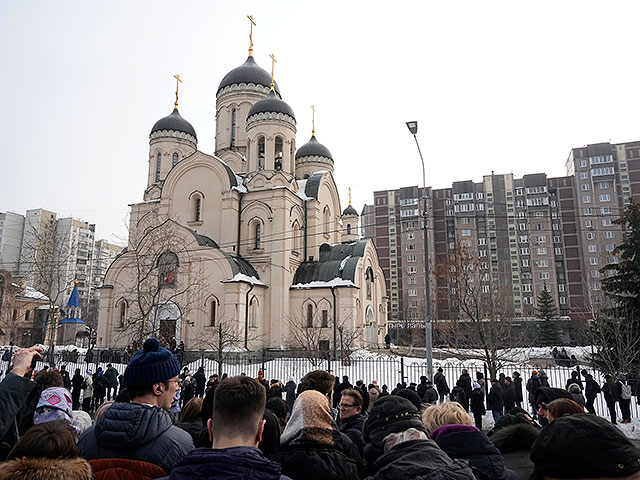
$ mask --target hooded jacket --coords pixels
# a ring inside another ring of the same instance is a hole
[[[371,466],[370,471],[374,473],[366,479],[378,480],[475,480],[470,467],[463,461],[450,459],[432,440],[412,440],[398,444],[385,453]]]
[[[249,447],[234,447],[225,449],[197,448],[178,461],[167,480],[186,480],[212,478],[230,480],[290,480],[288,477],[281,475],[281,466],[277,463],[268,460],[257,448]]]
[[[519,476],[506,468],[503,456],[489,439],[485,433],[472,426],[464,425],[445,425],[436,429],[431,433],[431,437],[450,458],[468,460],[472,468],[475,477],[481,480],[517,480]]]
[[[79,458],[67,459],[31,458],[24,458],[11,460],[0,464],[0,480],[93,480],[93,473],[91,467],[85,460]]]
[[[194,448],[191,436],[180,428],[173,426],[171,416],[163,409],[146,405],[131,403],[114,403],[98,420],[94,426],[89,428],[81,438],[79,442],[79,455],[85,459],[112,458],[122,458],[142,461],[155,464],[169,472],[177,461]]]

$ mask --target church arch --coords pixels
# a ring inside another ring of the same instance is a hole
[[[258,316],[259,300],[254,294],[249,301],[249,328],[258,328]]]
[[[328,238],[330,235],[332,229],[331,212],[329,205],[325,205],[324,209],[323,210],[323,231],[324,235]]]
[[[207,326],[214,327],[217,325],[217,319],[219,307],[220,303],[218,298],[213,294],[208,297],[205,303],[206,313],[207,311]]]
[[[255,250],[263,250],[264,221],[258,216],[252,218],[249,222],[249,227],[250,249]]]
[[[283,149],[284,141],[282,136],[276,135],[274,143],[274,170],[282,170],[283,166]]]
[[[174,152],[172,155],[172,168],[176,166],[179,160],[179,156],[177,152]]]
[[[189,195],[190,211],[190,220],[194,222],[202,222],[203,214],[204,193],[196,190]]]
[[[158,152],[156,156],[156,165],[155,180],[157,183],[160,179],[161,173],[161,169],[162,153]]]
[[[312,299],[308,298],[303,304],[303,308],[302,309],[304,318],[303,321],[303,328],[314,328],[314,317],[316,313],[317,305]]]
[[[258,157],[257,170],[263,170],[265,167],[265,146],[266,142],[265,137],[266,136],[262,135],[258,137],[258,153],[257,151]]]
[[[177,278],[179,263],[178,256],[173,252],[169,251],[161,254],[158,258],[157,262],[159,287],[166,287],[175,288],[178,278]]]
[[[123,329],[126,325],[126,319],[128,311],[128,302],[124,297],[120,297],[116,303],[116,308],[118,316],[118,327]]]

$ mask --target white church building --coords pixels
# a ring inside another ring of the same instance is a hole
[[[198,151],[196,129],[178,113],[177,91],[174,111],[154,124],[149,137],[148,179],[142,202],[131,205],[128,248],[118,256],[106,273],[100,296],[98,347],[124,348],[152,334],[168,344],[184,342],[186,350],[204,349],[226,341],[225,348],[272,349],[304,348],[303,339],[320,344],[320,349],[340,348],[337,334],[351,336],[354,346],[381,345],[386,332],[387,302],[385,281],[372,240],[359,238],[359,216],[350,204],[343,212],[334,178],[334,160],[328,148],[319,143],[313,132],[310,140],[298,148],[295,113],[282,96],[271,75],[256,64],[251,52],[245,63],[229,72],[221,81],[216,97],[215,153]]]

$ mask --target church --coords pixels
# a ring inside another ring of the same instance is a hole
[[[147,186],[142,201],[131,205],[128,246],[107,270],[100,293],[97,347],[123,348],[138,345],[148,336],[155,336],[168,346],[183,343],[186,350],[317,349],[321,351],[381,345],[386,332],[387,302],[385,280],[372,239],[359,238],[359,213],[350,204],[342,212],[334,175],[334,159],[329,149],[316,139],[314,126],[310,140],[298,148],[295,116],[271,74],[256,64],[251,43],[247,61],[224,76],[216,93],[215,151],[212,155],[198,150],[196,129],[178,112],[178,88],[173,113],[157,121],[150,131]]]

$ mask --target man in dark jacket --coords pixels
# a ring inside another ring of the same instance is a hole
[[[179,460],[169,475],[168,480],[185,480],[211,478],[223,478],[227,480],[259,479],[264,480],[289,480],[281,474],[281,466],[267,459],[257,447],[263,434],[264,424],[263,417],[266,400],[266,391],[258,381],[247,376],[235,376],[221,381],[215,391],[214,399],[213,417],[206,422],[213,448],[198,448]]]
[[[439,396],[437,391],[433,385],[431,381],[427,380],[427,387],[424,396],[423,401],[428,404],[436,404],[438,400]]]
[[[63,379],[64,388],[65,388],[70,391],[71,391],[71,381],[69,373],[66,369],[66,365],[62,365],[59,372],[61,376]]]
[[[339,421],[338,425],[341,432],[347,435],[358,449],[361,455],[363,450],[364,445],[363,428],[365,417],[362,413],[363,407],[363,400],[360,392],[354,389],[347,389],[342,392],[340,401],[338,405],[339,409]]]
[[[513,383],[515,391],[516,397],[516,406],[522,409],[523,397],[523,379],[518,371],[513,371]]]
[[[581,373],[585,380],[585,388],[584,395],[585,393],[586,402],[585,406],[588,412],[592,414],[595,414],[594,402],[598,395],[601,391],[600,387],[596,381],[594,380],[592,375],[588,373],[586,369],[582,369]]]
[[[94,426],[88,428],[78,443],[79,455],[87,460],[105,458],[138,460],[154,464],[169,472],[177,461],[194,448],[191,436],[183,430],[173,425],[172,418],[168,411],[178,388],[180,365],[172,353],[161,347],[157,339],[151,338],[145,341],[143,349],[134,354],[124,374],[124,385],[131,396],[131,403],[115,403],[99,418]]]
[[[79,368],[76,368],[74,374],[73,378],[71,379],[72,387],[71,391],[72,395],[72,410],[79,410],[81,405],[80,404],[80,396],[83,389],[84,380]]]
[[[463,388],[466,394],[467,402],[470,400],[472,391],[472,381],[471,377],[466,369],[463,369],[458,381],[457,385]],[[466,408],[468,412],[468,402]]]
[[[193,376],[193,380],[195,380],[195,386],[196,396],[203,397],[204,395],[206,383],[206,377],[204,369],[201,365]]]
[[[289,412],[291,412],[295,401],[296,395],[295,396],[296,388],[296,384],[292,376],[285,385],[284,389],[286,394],[285,399]]]
[[[481,388],[480,384],[477,382],[473,382],[473,389],[470,400],[470,408],[473,414],[475,426],[481,431],[483,424],[482,419],[486,412],[484,401],[484,395]]]
[[[369,395],[368,390],[361,379],[356,382],[356,387],[361,394],[363,401],[363,412],[367,412],[369,408],[370,399]]]
[[[107,400],[115,399],[117,395],[118,385],[118,371],[109,363],[105,372],[104,371],[104,376],[107,382],[107,393],[106,391]]]
[[[427,377],[423,375],[423,376],[420,377],[420,383],[417,385],[416,390],[421,399],[424,399],[425,393],[427,389]]]
[[[489,393],[487,397],[487,409],[491,410],[495,423],[503,415],[504,403],[504,394],[501,386],[499,385],[498,380],[494,378],[495,379],[491,379],[491,387]]]
[[[505,379],[503,390],[504,396],[504,404],[505,414],[510,412],[516,405],[516,392],[511,378],[507,376]]]
[[[440,367],[434,377],[434,382],[439,395],[440,404],[444,401],[446,395],[450,393],[449,387],[443,372],[443,369]]]
[[[535,393],[542,385],[539,375],[537,370],[532,370],[531,376],[528,380],[526,385],[526,389],[528,393],[528,399],[531,406],[534,418],[536,418],[538,414],[537,409],[537,405],[535,399]]]
[[[341,392],[344,390],[353,388],[349,381],[349,377],[345,375],[342,378],[342,382],[337,384],[334,390],[333,403],[332,407],[336,408],[339,401],[341,397]]]

